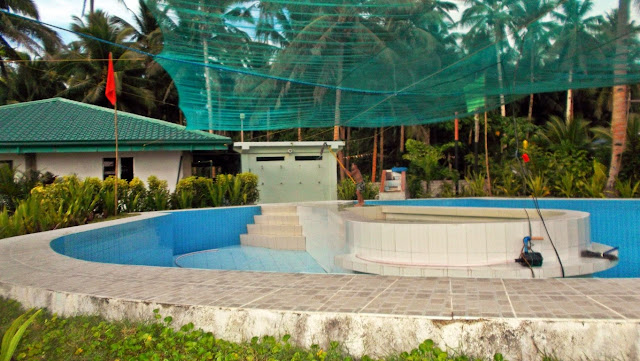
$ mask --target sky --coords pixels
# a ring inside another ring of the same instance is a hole
[[[36,5],[40,13],[41,21],[68,29],[74,15],[80,17],[82,12],[83,4],[83,0],[35,0]],[[117,15],[131,22],[132,18],[131,15],[121,3],[116,0],[94,0],[95,8],[104,10],[111,15]],[[593,14],[602,14],[609,11],[617,6],[619,0],[593,0],[594,4]],[[124,0],[128,7],[134,11],[138,12],[138,0]],[[76,39],[73,34],[66,32],[60,32],[65,42],[72,41]],[[640,22],[640,14],[634,9],[632,17],[637,23]],[[452,0],[461,6],[463,0]],[[88,3],[85,11],[88,12]]]

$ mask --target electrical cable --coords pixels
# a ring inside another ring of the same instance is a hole
[[[553,241],[550,235],[543,216],[541,211],[539,205],[537,198],[532,191],[531,196],[538,215],[539,216],[544,227],[545,231],[554,251],[560,265],[562,277],[563,279],[565,276],[565,271],[560,257]],[[521,170],[521,174],[525,185],[525,193],[527,189],[526,184],[526,171],[524,167],[523,160],[519,156],[518,148],[519,140],[518,141],[517,123],[513,109],[513,105],[511,105],[512,111],[512,118],[514,125],[515,149],[515,156],[516,160],[520,166]]]

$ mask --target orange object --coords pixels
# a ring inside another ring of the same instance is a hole
[[[109,100],[111,104],[115,106],[116,102],[116,88],[114,72],[113,68],[112,55],[113,54],[109,53],[108,68],[108,72],[106,81],[105,94],[106,98]]]

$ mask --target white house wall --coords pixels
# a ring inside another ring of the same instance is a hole
[[[20,173],[25,171],[26,162],[25,155],[23,154],[8,154],[2,153],[4,154],[0,154],[0,161],[11,161],[13,165],[13,167],[17,169]]]
[[[176,182],[180,171],[180,179],[191,175],[191,155],[187,152],[183,159],[182,166],[179,165],[182,151],[155,151],[153,152],[119,152],[119,158],[133,157],[134,176],[146,182],[149,176],[154,175],[162,180],[166,180],[171,191],[175,190]],[[36,159],[38,170],[43,172],[48,171],[59,176],[75,174],[82,178],[91,177],[103,178],[103,158],[113,158],[115,153],[45,153],[37,154]],[[0,159],[4,159],[4,155],[0,155]],[[24,164],[24,156],[22,156],[22,164]]]

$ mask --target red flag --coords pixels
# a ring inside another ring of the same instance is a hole
[[[112,58],[112,54],[110,52],[109,54],[108,73],[106,83],[105,95],[114,107],[116,103],[116,89],[114,73],[113,66]]]
[[[528,163],[530,160],[530,158],[528,154],[527,153],[523,153],[522,156],[522,160],[523,158],[524,163]]]

